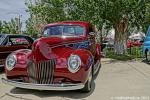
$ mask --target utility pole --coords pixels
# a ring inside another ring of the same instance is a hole
[[[16,29],[16,30],[18,34],[22,34],[22,30],[21,27],[22,29],[22,24],[21,19],[22,15],[16,12],[11,12],[7,14],[16,14],[17,16],[16,18],[15,16]]]
[[[19,13],[18,18],[18,24],[17,22],[18,26],[18,33],[21,34],[22,34],[21,27],[22,26],[21,19],[21,15]]]

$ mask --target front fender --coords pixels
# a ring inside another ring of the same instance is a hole
[[[58,53],[61,54],[61,58],[57,59],[57,60],[54,76],[54,82],[56,82],[60,81],[64,79],[67,79],[71,81],[72,83],[77,82],[85,83],[88,79],[90,72],[91,69],[94,62],[94,58],[90,51],[89,51],[85,49],[70,50],[66,48],[66,50],[62,48],[60,52]],[[77,55],[79,56],[81,60],[81,64],[80,69],[79,71],[75,73],[71,73],[68,69],[68,64],[67,66],[68,58],[72,55]]]
[[[78,55],[81,59],[82,64],[80,65],[82,66],[86,69],[85,70],[89,69],[94,63],[94,58],[92,54],[90,54],[92,53],[87,50],[83,49],[79,49],[75,51],[71,54],[74,55]]]
[[[12,54],[16,55],[17,59],[17,61],[14,68],[10,71],[6,69],[8,68],[5,67],[5,69],[6,75],[8,79],[14,78],[17,77],[18,79],[18,76],[27,76],[27,66],[29,62],[29,59],[31,55],[31,50],[27,49],[21,49],[16,51],[15,51],[10,54],[11,55]]]
[[[90,51],[83,49],[79,49],[75,51],[71,54],[75,55],[74,54],[79,56],[81,58],[81,62],[82,62],[80,71],[81,77],[81,79],[84,79],[82,80],[84,84],[88,79],[89,76],[92,69],[92,67],[94,63],[94,57]]]

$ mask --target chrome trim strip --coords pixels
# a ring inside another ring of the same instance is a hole
[[[55,66],[56,64],[56,60],[54,58],[52,62],[51,62],[53,65],[52,64],[53,68],[51,72],[53,72],[50,74],[54,75]],[[51,76],[51,84],[53,82],[54,78],[54,76]]]
[[[12,53],[14,51],[3,51],[5,52],[0,52],[1,53]]]
[[[21,88],[28,89],[43,90],[57,90],[61,91],[62,90],[73,90],[82,89],[84,86],[85,85],[81,83],[75,84],[39,84],[27,83],[14,81],[3,78],[2,77],[2,82],[6,84]]]
[[[75,41],[71,41],[70,43],[66,42],[61,43],[57,45],[53,45],[49,48],[53,48],[66,45],[75,44],[80,43],[89,42],[89,40],[81,40],[77,42]]]

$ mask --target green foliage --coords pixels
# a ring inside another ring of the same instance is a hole
[[[27,10],[30,14],[30,18],[27,22],[27,33],[32,34],[36,33],[40,33],[44,25],[48,23],[66,20],[75,20],[86,21],[90,22],[96,26],[98,30],[102,30],[103,25],[105,24],[105,28],[108,29],[112,27],[114,27],[117,32],[118,27],[120,30],[118,30],[118,34],[126,34],[128,29],[128,28],[137,26],[138,27],[143,27],[143,30],[146,30],[145,27],[148,26],[150,20],[149,15],[150,17],[149,8],[149,0],[35,0],[33,3],[33,0],[29,0],[26,4],[28,8]],[[121,29],[119,27],[123,22],[125,26]]]
[[[126,54],[115,54],[114,50],[112,49],[114,48],[106,48],[103,50],[105,55],[105,57],[115,59],[124,61],[129,60],[135,59],[138,58],[143,58],[143,54],[142,49],[144,47],[140,46],[142,47],[135,47],[137,46],[129,48],[128,49],[127,51],[129,52]]]
[[[100,15],[101,13],[100,6],[102,6],[104,5],[100,3],[101,1],[102,0],[96,1],[98,0],[70,0],[72,1],[68,1],[68,3],[67,3],[69,7],[67,11],[68,11],[68,15],[71,20],[76,20],[87,21],[93,24],[93,25],[97,25],[95,26],[100,30],[102,27],[105,21],[104,20],[106,19],[102,19]]]
[[[8,21],[2,21],[4,22],[0,21],[0,33],[11,34],[17,34],[21,33],[21,31],[22,23],[21,23],[19,18],[13,18],[15,19],[11,19],[11,20],[7,22]]]
[[[147,3],[146,6],[146,12],[144,16],[145,16],[145,20],[143,22],[141,26],[143,30],[143,32],[145,32],[146,33],[150,24],[150,3]]]
[[[130,55],[120,54],[112,54],[111,53],[110,58],[122,61],[126,61],[134,59],[134,56]]]
[[[35,28],[35,26],[34,19],[29,18],[27,22],[26,20],[26,34],[27,34],[32,37],[37,38],[38,32]]]
[[[42,32],[43,28],[44,25],[50,23],[60,21],[66,20],[66,15],[64,7],[64,0],[39,0],[34,2],[30,1],[26,2],[27,7],[28,7],[27,11],[30,13],[30,17],[27,22],[26,29],[27,27],[27,33],[31,35],[31,36],[39,34]]]
[[[127,46],[125,45],[127,41],[128,35],[128,33],[127,35],[129,29],[136,26],[136,27],[141,28],[139,27],[144,27],[143,29],[147,26],[144,24],[148,23],[149,25],[149,22],[146,16],[150,13],[148,9],[150,8],[149,6],[150,2],[149,0],[70,0],[72,1],[68,3],[69,7],[72,7],[68,10],[69,12],[69,18],[71,18],[73,20],[79,20],[88,21],[94,24],[100,30],[101,30],[103,25],[106,24],[106,27],[104,28],[108,29],[112,27],[115,28],[115,52],[119,54],[123,54],[127,52]]]
[[[127,38],[127,34],[130,28],[136,27],[140,28],[141,26],[143,30],[145,33],[150,22],[150,0],[29,0],[25,3],[27,7],[27,12],[29,12],[30,17],[26,22],[26,33],[34,37],[35,37],[42,32],[43,28],[44,25],[53,22],[68,20],[74,20],[87,21],[95,25],[99,32],[99,36],[103,37],[102,36],[102,28],[106,29],[115,28],[116,34],[115,38],[116,41],[121,43],[126,42]],[[13,19],[9,22],[5,22],[7,21],[1,22],[0,20],[0,32],[7,33],[20,33],[21,31],[21,24],[17,19]],[[120,50],[127,49],[127,48],[124,47],[124,48]]]
[[[107,23],[107,25],[110,24],[110,26],[114,25],[120,22],[120,19],[121,21],[123,17],[126,17],[129,21],[128,25],[129,24],[132,24],[132,26],[139,26],[144,22],[146,13],[146,9],[149,3],[149,0],[71,0],[71,1],[69,0],[67,4],[69,5],[68,11],[69,13],[69,17],[73,20],[82,20],[91,22],[95,25],[102,27],[103,23]],[[149,13],[148,10],[147,13]]]
[[[132,47],[128,49],[128,54],[129,54],[135,57],[136,58],[142,58],[143,57],[143,53],[142,48],[144,47],[140,46],[142,47],[138,47],[134,46],[136,47]]]

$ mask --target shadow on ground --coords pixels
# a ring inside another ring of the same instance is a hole
[[[13,94],[23,94],[25,96],[27,94],[35,95],[36,96],[40,98],[44,98],[42,99],[49,97],[58,97],[67,98],[74,99],[78,99],[82,100],[80,99],[85,100],[83,99],[89,96],[94,92],[96,85],[94,80],[95,80],[97,77],[100,71],[100,68],[98,72],[93,78],[94,79],[92,83],[92,90],[88,93],[83,93],[79,90],[71,91],[45,91],[33,90],[23,89],[17,88],[13,88],[10,92]]]
[[[118,63],[122,62],[121,63],[131,62],[140,61],[144,61],[142,59],[138,59],[126,60],[124,61],[115,59],[107,58],[106,57],[107,60],[102,61],[104,65],[105,64],[113,64]]]
[[[150,61],[149,63],[146,59],[144,59],[141,61],[149,65],[150,65]]]
[[[27,94],[35,95],[36,96],[45,99],[43,98],[52,97],[61,97],[65,98],[78,99],[83,99],[91,95],[93,92],[95,88],[95,84],[93,81],[92,87],[93,87],[91,91],[92,92],[87,93],[83,93],[78,90],[74,91],[45,91],[31,90],[16,88],[12,89],[11,92],[13,94],[23,94],[25,96]]]
[[[102,62],[105,64],[109,64],[121,62],[129,62],[127,61],[122,61],[114,59],[110,59]],[[131,59],[131,61],[132,61],[132,60]]]

